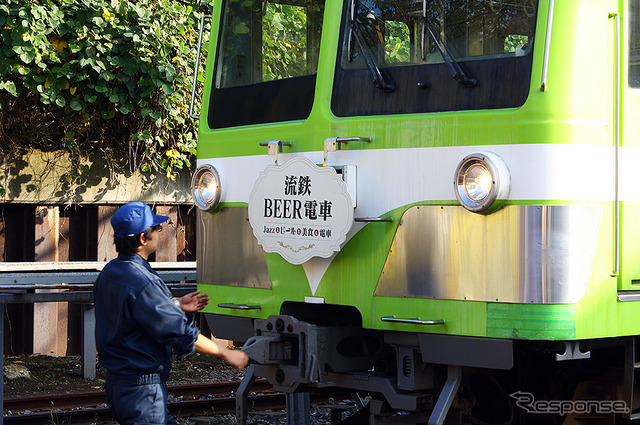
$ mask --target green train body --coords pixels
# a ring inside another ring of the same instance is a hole
[[[591,382],[597,373],[578,376],[573,369],[621,370],[608,397],[632,408],[636,335],[640,334],[640,193],[635,186],[640,153],[640,4],[637,0],[394,1],[292,0],[287,2],[223,0],[214,4],[198,143],[198,166],[217,170],[219,202],[198,213],[198,287],[213,299],[206,311],[215,336],[240,341],[263,336],[278,317],[295,326],[357,328],[362,341],[371,337],[392,351],[399,372],[404,358],[416,359],[425,370],[444,368],[450,382],[464,382],[459,367],[505,372],[541,367],[571,374],[573,391],[580,382]],[[353,220],[342,244],[330,255],[317,255],[300,263],[263,247],[257,242],[250,202],[261,173],[299,157],[340,171],[353,202]],[[467,157],[499,163],[492,186],[504,185],[493,204],[473,210],[463,205],[455,190],[462,190],[456,173]],[[319,368],[318,376],[298,380],[276,374],[288,360],[263,360],[257,370],[286,392],[322,385],[358,387],[341,379],[338,362]],[[404,406],[395,395],[390,405],[398,410],[428,411],[431,423],[442,423],[447,384],[421,384],[421,376],[412,376],[410,382],[399,382],[399,393],[431,393],[436,407]],[[523,382],[511,377],[502,379],[511,390],[527,391]],[[545,423],[536,414],[520,422]],[[378,355],[365,370],[380,369]],[[295,16],[293,23],[279,23],[282,16]],[[196,199],[209,199],[195,188]],[[344,375],[358,371],[347,366]]]

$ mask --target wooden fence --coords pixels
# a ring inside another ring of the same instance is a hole
[[[64,206],[5,203],[0,205],[0,269],[3,262],[78,261],[108,261],[116,256],[110,219],[119,206],[97,204]],[[6,355],[26,355],[34,353],[64,355],[78,355],[81,349],[81,307],[70,303],[37,303],[33,304],[6,304],[4,314],[4,346]],[[195,209],[188,205],[155,205],[155,213],[170,216],[169,225],[165,225],[161,231],[158,251],[148,260],[158,262],[195,261]],[[205,321],[199,320],[204,334],[209,334]]]

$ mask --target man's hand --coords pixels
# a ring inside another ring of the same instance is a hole
[[[224,345],[220,340],[214,341],[201,334],[199,334],[195,342],[195,349],[197,352],[218,357],[224,360],[229,365],[238,370],[240,370],[246,366],[249,361],[249,357],[246,353],[240,350],[230,349]]]
[[[191,313],[199,311],[203,309],[209,302],[209,298],[207,294],[201,294],[200,291],[196,291],[185,295],[179,299],[179,305],[183,312],[187,313]]]
[[[238,370],[242,369],[248,364],[249,358],[246,353],[240,350],[232,349],[227,349],[223,353],[223,358],[226,363],[231,366]]]

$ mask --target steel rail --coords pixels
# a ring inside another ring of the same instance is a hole
[[[112,416],[107,407],[93,407],[105,403],[104,392],[97,391],[88,393],[56,395],[55,399],[61,403],[57,405],[50,401],[47,410],[25,413],[17,413],[24,405],[22,400],[15,404],[16,408],[10,410],[11,414],[4,415],[4,424],[26,425],[56,423],[72,423],[77,425],[94,424],[99,421],[108,421],[113,420]],[[208,384],[196,384],[169,386],[169,393],[175,397],[198,397],[206,394],[214,397],[202,399],[191,399],[172,401],[168,403],[168,409],[173,416],[183,418],[234,414],[236,410],[236,402],[235,395],[230,395],[239,386],[240,380]],[[284,409],[286,405],[286,393],[275,392],[270,384],[265,379],[258,379],[252,391],[264,391],[259,394],[250,394],[248,398],[253,410],[258,411],[273,409]],[[326,402],[330,394],[311,394],[311,403],[316,404]],[[83,404],[77,402],[82,397],[90,401],[89,408],[82,408]],[[55,397],[50,395],[35,397],[30,399],[41,398],[44,403]],[[62,401],[64,397],[69,398],[69,404]],[[6,399],[7,404],[18,399]],[[69,410],[59,407],[69,405]]]
[[[72,423],[77,425],[94,424],[98,421],[106,421],[113,420],[112,416],[107,407],[72,410],[65,410],[57,409],[38,413],[4,415],[4,424],[28,425],[53,423]],[[188,417],[221,415],[235,413],[235,396],[228,396],[206,399],[187,400],[168,402],[168,409],[173,417]],[[286,405],[284,393],[250,394],[249,399],[255,410],[282,409]]]
[[[51,394],[21,397],[8,398],[4,400],[4,405],[5,411],[17,412],[28,410],[32,411],[49,409],[68,409],[82,407],[89,407],[101,404],[106,403],[105,392],[100,390],[87,392],[64,394]],[[224,395],[228,395],[234,392],[240,384],[240,381],[226,381],[202,384],[191,384],[169,385],[168,390],[169,394],[175,397],[197,397],[203,395],[217,396]],[[272,391],[272,387],[266,379],[256,380],[255,392],[263,392]]]

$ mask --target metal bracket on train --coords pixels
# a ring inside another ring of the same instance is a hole
[[[255,320],[254,327],[256,335],[248,340],[243,348],[252,360],[251,373],[244,378],[239,394],[246,394],[255,376],[265,377],[273,386],[275,390],[291,393],[308,390],[307,386],[316,387],[333,386],[381,394],[392,409],[408,412],[426,412],[436,407],[430,417],[437,425],[441,425],[440,420],[446,416],[460,383],[460,367],[450,367],[447,383],[443,388],[435,407],[433,403],[434,393],[430,385],[415,391],[399,388],[396,374],[384,374],[372,372],[371,368],[383,353],[382,333],[353,326],[319,326],[300,321],[290,316],[274,315],[265,320]],[[246,424],[246,401],[238,400],[238,424]],[[420,418],[425,420],[425,415],[421,413]]]
[[[324,165],[326,168],[327,164],[328,152],[336,152],[337,150],[341,150],[343,143],[356,142],[354,141],[367,142],[371,142],[371,138],[361,137],[330,137],[324,140]]]
[[[580,341],[564,341],[565,349],[564,353],[560,354],[556,352],[556,361],[576,360],[581,359],[588,359],[592,356],[590,351],[582,352],[580,348]]]
[[[275,164],[278,165],[278,153],[282,153],[282,146],[292,146],[292,142],[283,142],[279,140],[274,140],[266,142],[260,142],[260,146],[268,146],[268,155],[273,155],[274,157]]]
[[[254,324],[256,335],[246,341],[243,349],[254,363],[257,376],[266,377],[277,390],[292,392],[301,384],[311,384],[317,386],[331,386],[335,383],[325,381],[326,375],[329,371],[336,373],[367,370],[379,357],[382,347],[382,342],[376,333],[361,328],[345,326],[318,326],[298,320],[290,316],[274,315],[265,320],[256,320]]]

